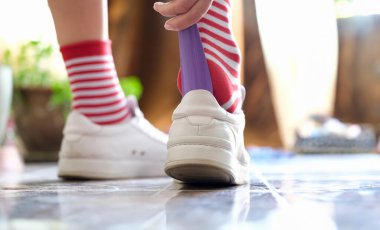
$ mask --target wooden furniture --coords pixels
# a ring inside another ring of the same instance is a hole
[[[167,130],[171,123],[171,116],[173,111],[180,101],[181,97],[177,89],[177,83],[176,81],[179,68],[179,55],[177,33],[164,30],[164,19],[155,12],[152,7],[155,1],[151,0],[138,1],[132,0],[109,0],[110,30],[110,35],[113,42],[113,50],[115,58],[115,62],[119,76],[136,75],[141,79],[144,86],[144,93],[140,102],[140,105],[146,116],[150,121],[162,130]],[[244,47],[243,13],[243,0],[237,0],[233,6],[234,18],[233,16],[234,30],[239,46]]]
[[[346,121],[364,123],[369,123],[377,126],[380,121],[380,15],[372,15],[370,16],[360,16],[338,20],[339,32],[340,52],[336,110],[336,115]]]
[[[167,130],[170,124],[172,111],[181,99],[176,87],[176,80],[179,62],[177,34],[172,32],[166,32],[163,28],[164,19],[155,13],[152,8],[153,0],[140,1],[130,0],[110,0],[110,29],[117,69],[120,76],[133,75],[139,76],[143,83],[145,88],[140,104],[147,118],[163,130]],[[380,15],[357,17],[338,20],[339,50],[338,81],[335,108],[335,115],[345,121],[377,124],[380,120],[380,65]],[[247,123],[245,135],[247,144],[267,145],[277,147],[282,146],[274,111],[268,77],[263,56],[256,16],[255,0],[240,0],[235,8],[235,30],[240,46],[244,47],[244,84],[247,90],[247,98],[244,106]]]

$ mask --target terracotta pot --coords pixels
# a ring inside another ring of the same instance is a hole
[[[15,91],[15,99],[14,108],[18,135],[20,136],[25,146],[26,150],[25,161],[54,161],[58,159],[58,153],[63,135],[62,133],[64,125],[64,117],[62,111],[56,108],[54,109],[49,106],[49,102],[52,91],[46,88],[17,88]]]

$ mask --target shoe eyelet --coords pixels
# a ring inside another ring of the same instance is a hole
[[[134,148],[131,153],[133,154],[131,155],[136,155],[137,152]]]
[[[142,156],[146,155],[145,154],[145,151],[141,151],[140,154]]]

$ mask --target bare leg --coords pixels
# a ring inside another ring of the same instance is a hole
[[[108,32],[107,0],[48,0],[55,23],[60,48],[66,67],[73,98],[72,106],[73,110],[68,116],[59,157],[58,174],[62,177],[72,177],[106,179],[114,179],[140,177],[152,177],[165,175],[163,167],[166,156],[166,135],[153,128],[142,116],[137,107],[137,103],[132,97],[126,98],[120,86],[113,60]]]
[[[240,83],[240,64],[241,56],[231,30],[232,21],[231,15],[232,9],[231,0],[215,0],[211,1],[203,0],[194,1],[186,0],[173,0],[168,3],[156,3],[154,8],[164,16],[178,15],[166,22],[165,29],[176,30],[176,26],[171,24],[188,16],[206,12],[196,24],[179,32],[181,70],[178,84],[183,96],[182,101],[173,113],[173,121],[169,134],[168,155],[164,170],[169,176],[186,183],[211,183],[234,184],[244,184],[249,182],[249,156],[245,149],[243,132],[245,124],[245,120],[241,105],[244,98],[244,88]],[[194,2],[193,7],[186,13],[176,14],[176,10],[180,8],[178,4],[187,4],[182,6],[183,10],[189,2]],[[231,148],[221,148],[220,143],[227,143]],[[209,3],[206,8],[200,5]],[[220,141],[218,145],[214,140]]]
[[[130,116],[130,112],[124,99],[125,97],[119,84],[112,56],[111,45],[108,34],[108,25],[107,0],[49,0],[49,4],[53,16],[62,53],[66,65],[73,96],[73,109],[85,116],[93,122],[99,125],[110,125],[120,123]]]
[[[108,40],[109,37],[108,32],[108,24],[107,1],[108,0],[49,0],[49,5],[54,19],[55,27],[56,27],[58,40],[61,46],[87,40]]]

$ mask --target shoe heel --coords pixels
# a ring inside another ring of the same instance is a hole
[[[185,183],[198,184],[225,184],[234,185],[247,183],[249,180],[249,168],[241,165],[235,158],[232,152],[225,149],[211,146],[201,145],[179,145],[168,148],[168,158],[165,167],[165,173],[170,176]]]

